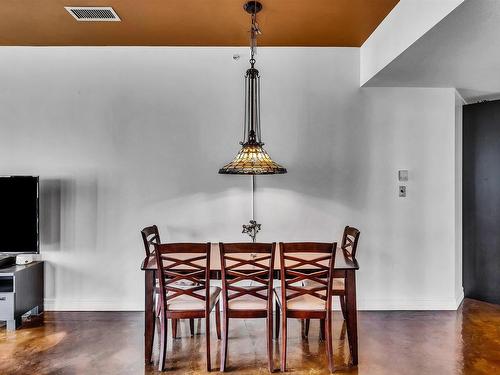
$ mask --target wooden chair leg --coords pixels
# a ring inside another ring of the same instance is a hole
[[[332,333],[333,335],[332,328],[332,315],[331,313],[327,313],[326,322],[326,346],[328,362],[328,365],[330,372],[334,372],[334,363],[333,350]]]
[[[176,339],[177,337],[177,327],[178,319],[171,319],[172,329],[172,338]]]
[[[220,315],[220,304],[218,300],[215,306],[216,327],[216,331],[218,340],[222,339],[221,338]]]
[[[226,312],[223,312],[222,337],[221,353],[220,368],[220,372],[224,372],[226,368],[227,355],[228,337],[228,327],[229,321],[228,316]]]
[[[286,372],[286,361],[287,339],[287,321],[286,314],[283,310],[282,322],[281,323],[282,327],[281,338],[281,363],[280,368],[282,372]]]
[[[189,318],[190,332],[191,336],[194,336],[194,320],[192,317],[190,320]]]
[[[345,296],[342,295],[340,296],[339,297],[341,308],[342,314],[345,321],[347,315],[346,313],[346,309]]]
[[[310,324],[310,319],[305,319],[304,330],[304,337],[307,338],[308,336]]]
[[[268,310],[268,315],[266,319],[267,325],[267,344],[268,364],[268,369],[271,374],[274,370],[273,351],[273,317],[272,310],[271,308],[269,312]]]
[[[279,338],[280,328],[280,310],[278,302],[275,302],[275,316],[276,320],[275,329],[275,338],[277,339]]]
[[[164,371],[165,369],[166,350],[167,348],[167,340],[168,322],[166,318],[166,314],[162,311],[161,318],[161,323],[160,332],[161,330],[160,345],[159,366],[159,371]]]
[[[208,312],[205,319],[206,327],[205,333],[206,339],[205,337],[206,345],[206,371],[209,372],[211,371],[211,360],[210,339],[210,312]]]
[[[320,319],[320,340],[324,341],[326,336],[325,333],[325,321],[324,319]]]

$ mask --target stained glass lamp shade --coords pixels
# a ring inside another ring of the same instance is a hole
[[[275,174],[280,174],[287,173],[286,169],[272,160],[267,152],[263,148],[262,146],[257,143],[252,144],[246,143],[232,161],[219,170],[219,174],[241,174],[252,175]]]

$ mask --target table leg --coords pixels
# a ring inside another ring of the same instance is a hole
[[[347,321],[347,329],[350,352],[352,365],[358,365],[358,346],[357,323],[356,291],[355,270],[347,270],[346,273],[346,299]]]
[[[145,273],[145,363],[147,364],[151,363],[152,359],[152,353],[154,337],[155,310],[154,305],[154,294],[155,270],[146,270]]]

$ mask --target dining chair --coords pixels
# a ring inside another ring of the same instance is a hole
[[[221,263],[223,311],[222,336],[220,371],[224,372],[226,368],[228,348],[228,327],[230,318],[266,318],[268,368],[271,373],[274,369],[273,360],[273,342],[272,338],[273,328],[273,280],[274,262],[276,243],[219,243]]]
[[[145,252],[146,258],[154,254],[154,244],[160,244],[161,242],[158,227],[155,225],[146,227],[140,231],[141,233],[144,245]],[[155,306],[157,306],[156,312],[156,316],[159,317],[159,304],[157,303],[159,290],[158,280],[156,280],[155,285]],[[172,337],[177,338],[177,327],[178,319],[172,319]],[[192,337],[194,334],[194,319],[189,319],[190,333]],[[154,336],[154,329],[153,334]]]
[[[360,236],[360,232],[356,227],[345,226],[342,237],[341,246],[340,246],[345,256],[355,258],[358,242]],[[345,288],[345,278],[333,278],[333,285],[332,296],[339,296],[340,304],[343,317],[346,320],[346,308],[345,297],[346,293]],[[308,337],[310,321],[307,318],[303,324],[304,328],[303,333],[303,337]],[[320,339],[325,339],[325,324],[324,320],[320,320]],[[314,282],[310,282],[311,286],[315,284]]]
[[[281,286],[274,289],[275,297],[281,311],[281,371],[286,371],[287,338],[287,318],[310,319],[324,319],[326,323],[326,346],[329,370],[333,372],[334,368],[333,359],[332,326],[332,290],[333,274],[337,243],[298,242],[296,243],[280,243],[280,272]],[[309,285],[303,281],[314,281],[316,285]]]
[[[154,243],[155,254],[158,270],[160,305],[160,347],[159,370],[164,372],[167,343],[167,333],[168,319],[181,319],[186,318],[195,319],[205,318],[206,364],[206,371],[211,371],[210,340],[210,313],[215,308],[217,336],[220,340],[220,313],[219,296],[221,288],[210,285],[210,262],[211,244],[189,243],[180,243],[158,244]],[[180,283],[184,281],[191,283]]]

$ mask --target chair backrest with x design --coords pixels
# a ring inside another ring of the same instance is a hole
[[[337,243],[299,242],[294,243],[280,243],[281,283],[281,299],[283,306],[287,309],[287,305],[290,301],[300,297],[313,297],[313,299],[324,301],[326,309],[331,311],[331,296],[333,272],[335,261]]]
[[[165,308],[173,300],[180,297],[188,297],[192,299],[204,301],[205,311],[210,312],[210,298],[209,294],[210,278],[210,257],[211,247],[210,243],[180,243],[158,244],[154,243],[155,253],[158,270],[158,274],[160,290],[160,302]]]
[[[276,243],[220,243],[219,245],[221,260],[222,282],[224,305],[227,309],[231,301],[235,301],[239,299],[254,299],[267,302],[266,309],[272,308],[273,273]],[[246,283],[251,284],[247,286],[240,285]]]
[[[355,258],[360,232],[357,228],[348,226],[347,225],[344,229],[341,247],[345,255]]]
[[[141,233],[144,245],[146,257],[149,257],[154,251],[154,244],[160,244],[161,242],[158,227],[155,225],[152,226],[146,227],[145,228],[141,230]]]

